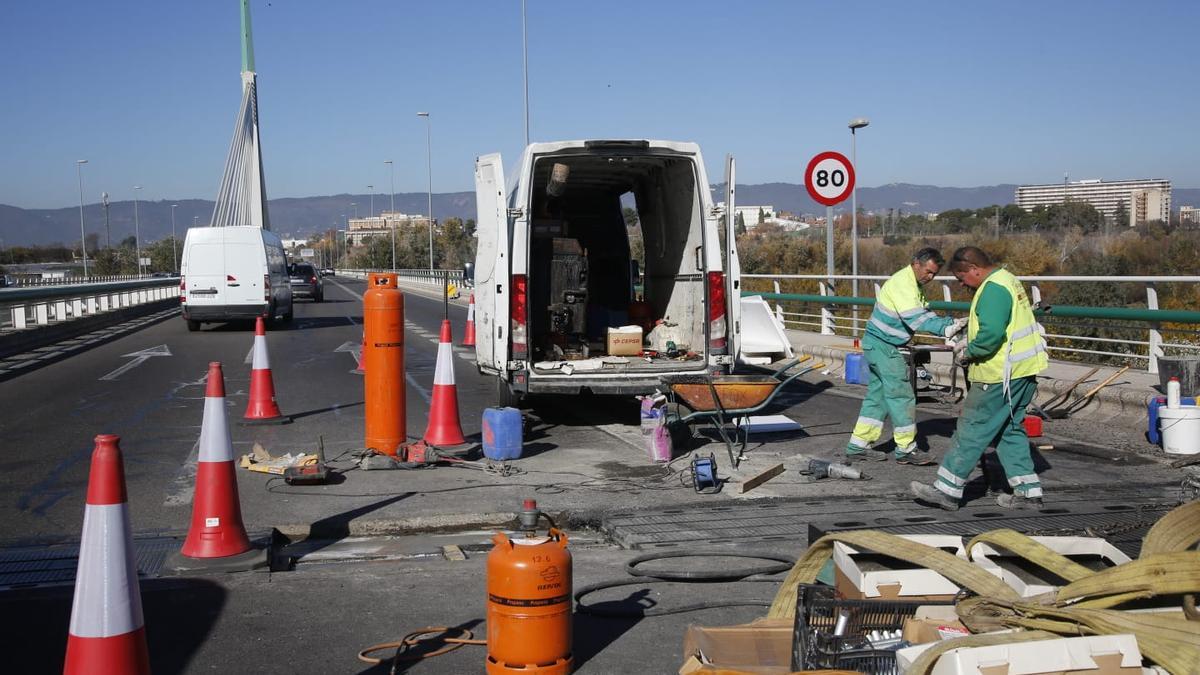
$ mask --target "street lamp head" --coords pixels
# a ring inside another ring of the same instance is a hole
[[[418,111],[417,116],[422,117],[426,117],[427,119],[430,115],[430,113],[426,112],[419,112]]]
[[[851,120],[848,125],[852,131],[861,128],[865,127],[869,125],[869,119],[860,117]]]
[[[394,161],[390,160],[384,160],[384,163],[387,165],[392,165]]]
[[[75,161],[79,165],[80,165],[88,163],[88,159],[80,159]]]
[[[132,187],[135,190],[139,190],[143,189],[142,186],[138,185],[136,185]]]

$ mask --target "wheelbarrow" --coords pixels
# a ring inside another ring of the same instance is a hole
[[[710,423],[725,443],[732,466],[735,470],[748,442],[748,428],[741,425],[741,420],[767,407],[783,388],[799,376],[823,367],[823,362],[793,370],[789,376],[786,371],[812,358],[805,355],[788,361],[771,375],[691,375],[663,376],[663,382],[668,386],[671,405],[667,406],[667,424],[689,426],[698,423]],[[734,451],[734,440],[741,441],[738,453]]]

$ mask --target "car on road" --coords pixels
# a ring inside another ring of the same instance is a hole
[[[288,268],[290,284],[293,297],[307,297],[317,302],[323,302],[323,282],[319,273],[313,265],[306,263],[291,263]]]
[[[322,268],[320,271],[321,276],[333,276],[335,273],[332,268]]]

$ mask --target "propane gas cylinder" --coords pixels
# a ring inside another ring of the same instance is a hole
[[[565,675],[573,669],[571,596],[572,590],[572,562],[565,533],[552,526],[544,536],[535,531],[540,514],[534,500],[526,500],[521,517],[524,532],[511,534],[496,533],[487,562],[487,654],[486,669],[487,674]]]
[[[368,278],[368,287],[363,296],[364,312],[364,338],[361,363],[364,374],[365,425],[365,446],[387,455],[396,455],[399,447],[406,439],[406,415],[404,359],[404,296],[397,286],[398,276],[393,273],[371,273]]]

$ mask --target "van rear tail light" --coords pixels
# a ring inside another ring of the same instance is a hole
[[[512,275],[512,289],[510,309],[512,350],[514,360],[524,360],[528,357],[527,334],[527,314],[528,296],[527,279],[526,275]]]
[[[180,278],[179,293],[180,303],[186,303],[186,288],[187,290],[186,282],[186,278],[182,276]]]
[[[708,291],[709,347],[711,352],[717,354],[726,353],[727,347],[726,300],[724,274],[719,271],[711,271],[707,273],[708,285]]]
[[[270,278],[269,274],[264,274],[264,300],[268,302],[271,298],[271,291]]]

